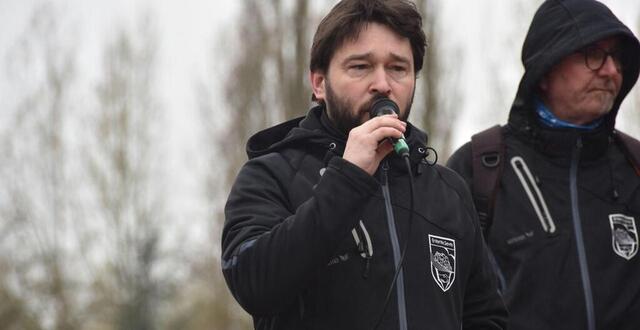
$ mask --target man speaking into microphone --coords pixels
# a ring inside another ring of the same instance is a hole
[[[310,80],[315,104],[304,117],[293,119],[254,134],[247,143],[248,162],[241,169],[230,193],[225,209],[225,224],[222,237],[222,269],[229,288],[240,305],[253,316],[255,329],[505,329],[506,311],[498,293],[469,192],[461,178],[451,171],[427,161],[427,135],[407,122],[415,89],[417,74],[422,67],[426,44],[421,17],[414,4],[403,0],[343,0],[337,4],[321,22],[314,36],[310,59]]]

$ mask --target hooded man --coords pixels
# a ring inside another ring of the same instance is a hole
[[[307,115],[264,130],[251,137],[247,145],[249,160],[240,171],[231,191],[225,209],[226,219],[222,237],[222,269],[229,288],[241,306],[253,316],[256,329],[456,329],[503,329],[506,322],[506,311],[499,295],[468,189],[460,177],[448,169],[426,163],[426,135],[407,122],[415,87],[416,75],[421,69],[426,44],[421,17],[412,3],[402,0],[343,0],[337,4],[318,26],[311,51],[310,80],[314,98],[318,103]],[[404,133],[409,149],[399,148],[402,158],[392,150]],[[399,113],[373,116],[369,109],[394,109]]]
[[[448,165],[463,176],[474,193],[474,200],[510,315],[509,329],[607,329],[628,330],[640,328],[640,258],[637,254],[640,213],[640,181],[638,141],[614,129],[619,107],[639,77],[640,44],[630,30],[602,3],[592,0],[547,0],[540,6],[533,19],[522,49],[522,60],[525,70],[506,126],[493,128],[476,135],[450,158]]]

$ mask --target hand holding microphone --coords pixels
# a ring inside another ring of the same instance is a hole
[[[398,107],[394,102],[387,98],[374,100],[369,110],[370,118],[361,125],[350,130],[343,158],[348,161],[359,167],[371,175],[374,174],[383,158],[394,150],[404,156],[408,156],[409,151],[403,138],[403,133],[406,129],[406,123],[398,119],[397,112]]]
[[[370,118],[376,117],[389,114],[399,114],[399,109],[396,103],[390,99],[386,98],[380,98],[375,101],[372,105],[370,111]],[[405,140],[404,135],[399,139],[391,138],[387,138],[390,139],[396,153],[402,157],[409,156],[409,148]]]

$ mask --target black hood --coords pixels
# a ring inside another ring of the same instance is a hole
[[[318,112],[317,125],[313,124],[317,128],[309,127],[309,121],[314,121],[315,108],[310,111],[308,115],[289,120],[275,126],[262,130],[251,136],[246,145],[246,151],[249,159],[280,150],[286,147],[291,147],[297,145],[305,145],[308,149],[315,145],[327,145],[331,143],[331,139],[325,131],[321,128]]]
[[[510,113],[509,121],[511,125],[520,129],[526,126],[537,125],[537,120],[534,111],[533,100],[540,79],[556,64],[569,55],[593,43],[611,36],[620,36],[623,55],[623,80],[621,89],[615,101],[611,112],[607,115],[603,129],[610,132],[615,124],[615,118],[621,103],[637,81],[640,67],[640,44],[629,28],[619,21],[605,5],[597,1],[591,0],[547,0],[540,6],[534,17],[524,42],[521,58],[524,66],[525,72],[520,82],[517,94]]]
[[[269,153],[278,151],[287,148],[299,148],[307,150],[318,148],[325,150],[331,149],[336,154],[342,156],[346,142],[346,135],[340,133],[328,124],[328,120],[323,105],[312,107],[306,116],[296,118],[266,129],[255,134],[247,141],[246,151],[249,158],[250,159]],[[406,140],[411,150],[411,159],[423,158],[426,151],[427,138],[427,134],[408,123],[405,134]]]

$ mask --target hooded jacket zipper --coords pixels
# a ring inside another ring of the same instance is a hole
[[[398,271],[397,267],[400,267],[399,262],[401,257],[400,246],[391,203],[391,199],[388,184],[388,169],[389,167],[387,161],[384,161],[382,165],[382,189],[385,205],[387,223],[392,246],[393,256],[394,271]],[[408,330],[406,310],[406,305],[403,274],[403,270],[400,269],[397,279],[396,286],[398,311],[399,329],[402,330]]]
[[[581,277],[583,285],[587,317],[587,330],[595,330],[595,318],[592,293],[590,282],[590,278],[587,261],[581,225],[581,220],[579,211],[577,181],[577,171],[582,145],[582,140],[579,136],[572,154],[572,160],[570,170],[570,188],[572,215],[580,268]]]

